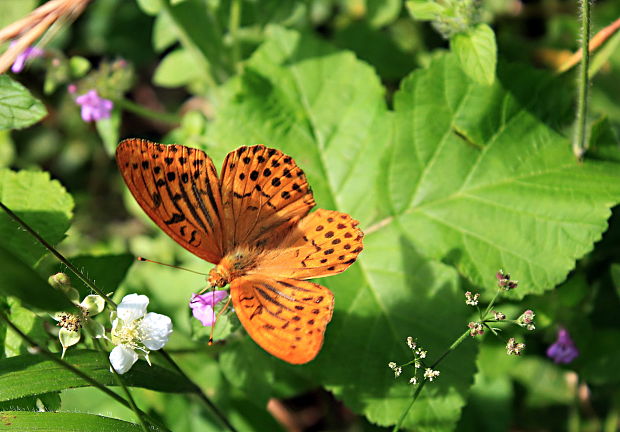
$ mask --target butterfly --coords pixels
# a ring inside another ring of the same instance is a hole
[[[363,247],[363,233],[358,227],[358,222],[345,213],[322,209],[309,213],[316,203],[305,175],[292,158],[278,150],[259,145],[241,147],[226,156],[219,178],[211,158],[204,151],[179,145],[165,145],[138,139],[128,139],[120,142],[116,152],[117,163],[124,180],[137,202],[156,224],[175,241],[197,256],[216,265],[209,273],[208,282],[212,288],[229,285],[234,310],[250,337],[267,352],[289,363],[302,364],[314,359],[322,347],[326,327],[333,314],[334,297],[330,290],[306,279],[328,276],[342,272],[355,262]]]

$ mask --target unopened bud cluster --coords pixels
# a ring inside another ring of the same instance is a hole
[[[518,281],[515,281],[511,280],[510,274],[506,273],[504,273],[501,269],[497,272],[496,277],[497,281],[498,279],[498,287],[507,291],[510,290],[514,289],[518,287]]]

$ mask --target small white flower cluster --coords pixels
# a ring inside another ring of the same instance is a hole
[[[407,346],[413,351],[414,357],[411,361],[403,365],[398,365],[394,362],[389,362],[388,367],[393,370],[396,378],[402,374],[402,366],[413,366],[414,370],[414,376],[408,380],[410,384],[415,385],[418,383],[417,370],[423,367],[423,359],[425,359],[427,355],[427,351],[418,346],[416,341],[411,337],[407,337],[406,340]],[[432,371],[431,369],[427,368],[424,374],[425,379],[431,381],[439,375],[439,371]],[[434,374],[427,376],[427,371],[430,371]]]
[[[479,293],[473,294],[469,291],[465,292],[466,302],[467,305],[476,306],[478,305],[478,303],[480,295]]]
[[[507,343],[506,348],[508,356],[509,355],[513,355],[520,356],[522,352],[525,348],[525,344],[523,343],[517,343],[515,338],[510,338]]]
[[[395,362],[389,362],[388,365],[388,367],[394,371],[395,378],[399,377],[401,375],[402,371],[402,367],[397,365]]]
[[[431,368],[426,368],[424,374],[424,378],[431,382],[440,375],[440,371],[436,370],[432,370]]]

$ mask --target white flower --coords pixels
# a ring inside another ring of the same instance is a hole
[[[408,347],[413,350],[414,349],[415,349],[417,344],[411,336],[408,336],[406,340]]]
[[[412,377],[409,381],[410,384],[415,385],[419,382],[418,381],[416,377]]]
[[[440,375],[440,371],[434,370],[433,370],[430,368],[426,368],[425,373],[424,371],[424,376],[427,380],[431,382]]]
[[[167,343],[169,336],[173,331],[171,319],[167,316],[146,311],[149,300],[147,296],[135,294],[131,294],[124,297],[115,312],[111,314],[112,328],[111,335],[112,341],[116,346],[110,354],[110,362],[115,371],[120,374],[126,373],[138,359],[138,354],[136,350],[141,351],[150,365],[148,355],[151,350],[159,350]]]

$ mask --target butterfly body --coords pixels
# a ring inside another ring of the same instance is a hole
[[[219,178],[212,161],[203,151],[179,145],[164,145],[138,139],[129,139],[120,143],[117,149],[117,164],[126,183],[136,200],[155,223],[179,244],[199,257],[216,265],[208,275],[209,286],[222,288],[229,284],[233,307],[243,326],[256,343],[274,356],[293,364],[307,363],[317,355],[323,343],[325,329],[332,316],[334,297],[330,290],[306,279],[328,276],[344,271],[355,261],[362,250],[363,232],[357,227],[358,222],[345,213],[322,209],[310,212],[315,202],[304,173],[291,157],[277,150],[260,145],[241,147],[226,156]]]

